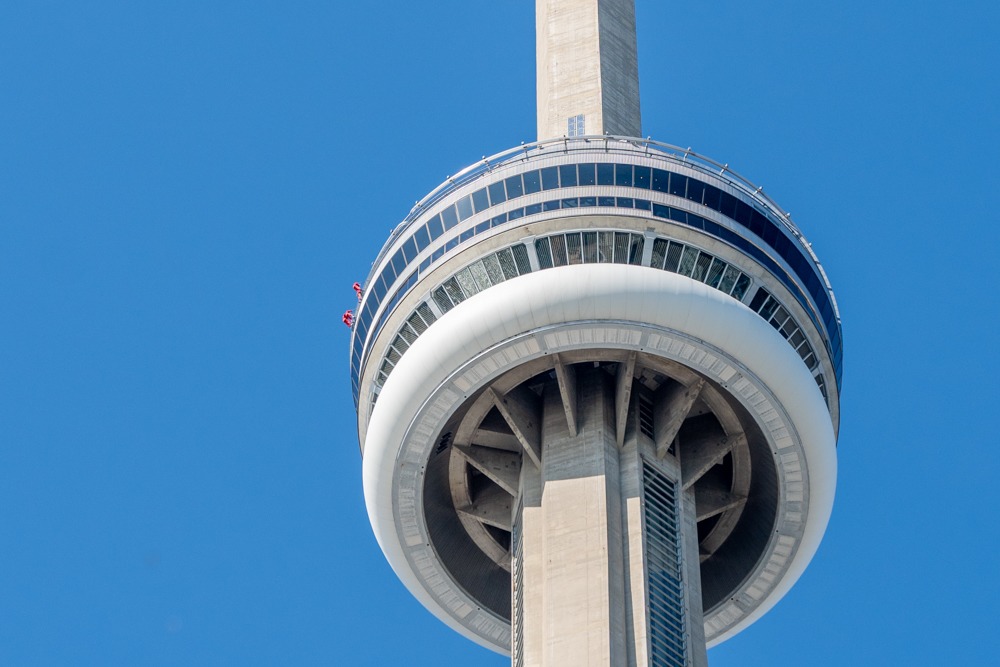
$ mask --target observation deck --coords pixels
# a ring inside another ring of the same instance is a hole
[[[668,540],[674,561],[689,582],[663,604],[684,607],[685,634],[713,644],[733,635],[767,611],[795,582],[816,550],[832,509],[842,365],[842,335],[835,297],[819,260],[789,216],[760,189],[721,164],[685,149],[641,138],[585,136],[534,142],[480,160],[429,193],[392,232],[365,283],[351,339],[351,374],[364,460],[366,501],[377,538],[396,572],[417,598],[452,627],[488,647],[517,654],[532,638],[522,635],[532,603],[519,597],[518,576],[531,578],[533,511],[543,506],[539,488],[564,474],[557,462],[574,465],[572,451],[615,452],[613,470],[576,472],[615,481],[605,492],[628,504],[663,492],[661,513],[630,516],[617,530],[644,539],[641,527],[662,521],[689,526]],[[600,515],[613,522],[620,513],[610,500]],[[632,609],[630,618],[657,613],[654,607]]]

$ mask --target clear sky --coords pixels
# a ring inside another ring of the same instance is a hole
[[[470,162],[534,137],[533,7],[527,0],[407,2],[9,0],[0,4],[0,665],[505,665],[508,661],[453,634],[412,600],[387,566],[367,524],[348,371],[348,330],[339,320],[388,233],[426,192]],[[998,584],[997,274],[1000,131],[1000,5],[994,1],[682,2],[637,1],[644,133],[729,163],[789,209],[824,263],[840,302],[846,335],[838,498],[825,542],[801,582],[764,620],[709,654],[712,667],[767,665],[996,665]]]

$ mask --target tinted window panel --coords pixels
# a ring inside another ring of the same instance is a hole
[[[619,186],[627,186],[631,187],[633,184],[633,180],[632,165],[627,165],[619,164],[615,166],[615,184]]]
[[[676,173],[671,173],[670,180],[669,193],[681,197],[685,197],[687,182],[688,181],[687,177]]]
[[[704,186],[703,204],[714,210],[718,211],[720,206],[720,201],[721,193],[716,187],[709,185]]]
[[[414,234],[417,250],[420,251],[427,247],[429,243],[429,235],[425,226],[422,225],[417,228]]]
[[[607,163],[601,163],[597,165],[597,185],[615,185],[615,165]]]
[[[538,170],[533,170],[523,174],[524,190],[524,194],[532,194],[540,191],[541,187],[540,176]]]
[[[689,179],[687,195],[688,199],[697,203],[702,203],[705,188],[705,184],[694,179]]]
[[[431,240],[437,239],[443,232],[442,222],[441,221],[440,216],[436,215],[428,221],[427,226]]]
[[[523,195],[523,188],[520,174],[512,177],[505,179],[506,188],[508,199],[513,199]]]
[[[578,185],[577,172],[576,165],[563,165],[559,167],[559,171],[561,182],[561,187],[572,187]]]
[[[472,198],[475,210],[477,213],[482,211],[489,207],[489,201],[486,189],[482,189],[478,190],[472,194]]]
[[[457,207],[459,219],[463,221],[468,218],[473,214],[473,210],[472,201],[470,196],[465,196],[457,202]]]
[[[454,207],[448,207],[440,213],[445,230],[450,229],[456,225],[458,221]]]
[[[405,257],[408,262],[413,260],[415,258],[417,253],[416,248],[416,243],[413,237],[410,237],[403,245],[402,250]]]
[[[503,180],[489,185],[488,189],[491,205],[496,205],[505,201],[506,201],[506,197]]]
[[[595,185],[596,181],[595,172],[596,165],[592,163],[578,164],[579,176],[579,186]]]
[[[652,169],[652,190],[667,193],[669,184],[669,172],[658,169]]]
[[[645,189],[650,189],[651,185],[651,168],[642,166],[634,166],[634,187]]]
[[[542,190],[548,190],[555,189],[559,187],[558,169],[555,167],[547,167],[540,170],[542,186]]]

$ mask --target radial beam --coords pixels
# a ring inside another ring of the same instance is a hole
[[[492,394],[494,403],[529,456],[536,466],[541,467],[541,409],[539,398],[529,390],[519,386],[502,397],[491,388],[486,390]]]
[[[575,370],[572,366],[563,364],[557,353],[554,368],[569,431],[570,437],[577,437],[577,397],[576,374]]]
[[[456,445],[455,449],[474,467],[479,470],[512,496],[517,496],[520,473],[521,459],[520,454],[485,447],[475,446]]]
[[[538,140],[586,134],[604,134],[641,136],[634,0],[536,0],[537,95]]]
[[[508,531],[512,529],[512,497],[499,487],[491,486],[483,490],[470,506],[457,510],[483,523]]]
[[[679,443],[683,486],[685,490],[689,488],[709,470],[723,459],[725,455],[735,447],[746,445],[746,437],[744,433],[733,436],[721,434],[699,436]]]
[[[663,459],[698,397],[704,384],[701,378],[688,386],[675,382],[671,383],[659,390],[654,400],[654,436],[657,456]]]
[[[637,353],[632,350],[624,362],[619,363],[616,381],[615,401],[616,421],[616,441],[619,448],[623,446],[629,407],[637,357]]]

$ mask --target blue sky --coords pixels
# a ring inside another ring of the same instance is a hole
[[[347,365],[348,332],[339,319],[389,231],[427,191],[471,161],[534,138],[533,7],[521,2],[77,2],[12,0],[0,5],[0,665],[506,665],[507,661],[454,635],[412,600],[389,570],[367,525]],[[759,184],[793,215],[823,261],[840,302],[845,331],[845,375],[838,498],[825,542],[800,584],[764,620],[710,654],[711,665],[994,665],[998,586],[996,377],[998,224],[995,209],[1000,148],[1000,5],[994,2],[661,2],[637,1],[644,133],[723,161]]]

